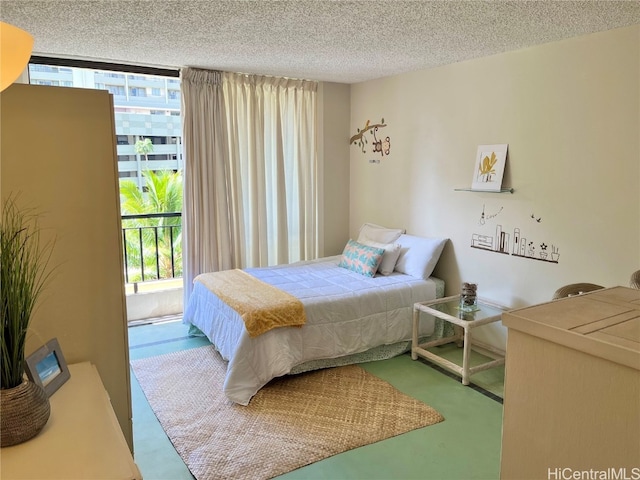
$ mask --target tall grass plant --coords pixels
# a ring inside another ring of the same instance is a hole
[[[49,266],[53,249],[53,241],[41,243],[40,229],[37,216],[30,210],[21,210],[16,203],[16,197],[8,197],[2,205],[2,222],[0,226],[0,286],[1,308],[1,345],[0,388],[5,389],[16,387],[22,383],[24,371],[25,346],[30,320],[38,299],[51,275]]]

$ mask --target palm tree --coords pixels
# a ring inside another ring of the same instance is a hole
[[[153,144],[149,138],[142,138],[135,141],[134,150],[136,154],[144,155],[146,161],[148,161],[148,154],[153,152]]]
[[[123,221],[123,227],[130,228],[125,235],[128,264],[141,265],[141,256],[144,260],[145,272],[144,280],[139,274],[135,277],[130,276],[129,281],[141,281],[158,276],[162,278],[172,278],[171,252],[173,248],[174,256],[175,277],[182,275],[181,221],[180,217],[161,217],[146,219],[131,219]],[[122,182],[120,188],[122,214],[129,215],[182,212],[182,176],[180,172],[147,170],[142,173],[146,183],[147,191],[143,192],[138,187],[135,182],[128,180]],[[160,266],[160,271],[156,272],[156,233]],[[142,252],[140,252],[140,241],[137,228],[142,228]]]

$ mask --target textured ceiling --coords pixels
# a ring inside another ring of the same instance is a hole
[[[566,38],[640,23],[640,1],[387,1],[307,0],[290,1],[100,0],[85,1],[77,0],[0,0],[0,18],[31,33],[35,37],[34,54],[173,68],[185,66],[348,83],[352,83],[499,53]]]

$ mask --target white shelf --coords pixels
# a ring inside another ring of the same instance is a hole
[[[469,192],[486,193],[509,193],[513,194],[515,190],[513,189],[515,188],[503,188],[499,191],[483,190],[467,188],[456,188],[455,191],[465,191]]]

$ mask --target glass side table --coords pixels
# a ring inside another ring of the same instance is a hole
[[[420,356],[461,375],[463,385],[468,385],[470,376],[477,372],[505,364],[505,352],[489,345],[472,340],[471,332],[475,328],[491,323],[498,322],[506,308],[479,298],[476,309],[472,311],[461,311],[459,307],[460,295],[456,295],[425,302],[415,303],[413,310],[413,323],[411,357],[415,361]],[[454,324],[455,335],[420,344],[418,342],[418,327],[420,320],[421,312],[437,317]],[[426,349],[454,342],[463,347],[463,360],[462,367]],[[469,363],[471,349],[492,359],[487,362],[471,367]]]

